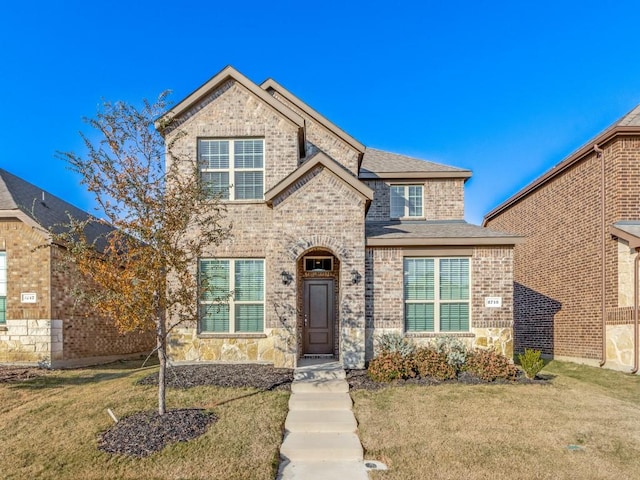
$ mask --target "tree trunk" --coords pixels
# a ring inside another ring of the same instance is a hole
[[[167,362],[166,351],[166,329],[164,316],[161,313],[157,318],[157,348],[160,367],[158,381],[158,409],[159,415],[164,415],[166,412],[166,366]]]

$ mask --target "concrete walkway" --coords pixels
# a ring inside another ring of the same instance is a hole
[[[285,436],[280,450],[281,462],[277,480],[369,480],[363,459],[363,449],[357,434],[357,423],[352,411],[352,403],[344,370],[339,362],[322,360],[303,360],[300,367],[296,368],[289,405],[289,411],[285,424]]]

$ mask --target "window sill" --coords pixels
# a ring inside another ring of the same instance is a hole
[[[414,217],[390,217],[390,220],[401,221],[425,221],[427,217],[421,216],[416,216]]]
[[[447,336],[461,338],[473,338],[477,335],[471,332],[405,332],[404,336],[408,338],[434,338],[443,336]]]
[[[209,339],[254,339],[267,338],[267,335],[263,333],[224,333],[206,332],[198,333],[198,338]]]
[[[263,199],[248,199],[246,200],[220,200],[219,203],[227,205],[238,205],[259,204],[266,204],[266,201]]]

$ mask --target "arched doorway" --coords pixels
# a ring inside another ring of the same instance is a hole
[[[307,250],[299,259],[297,267],[298,271],[298,346],[299,357],[339,357],[339,327],[338,322],[340,261],[330,250],[319,248]]]

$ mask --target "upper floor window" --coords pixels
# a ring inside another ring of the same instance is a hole
[[[0,324],[6,324],[6,307],[7,285],[7,269],[6,252],[0,252]]]
[[[423,185],[392,185],[390,188],[390,214],[391,218],[418,217],[423,217]]]
[[[264,194],[264,139],[198,139],[198,154],[201,178],[210,197],[218,194],[222,200],[233,200],[262,199]]]

